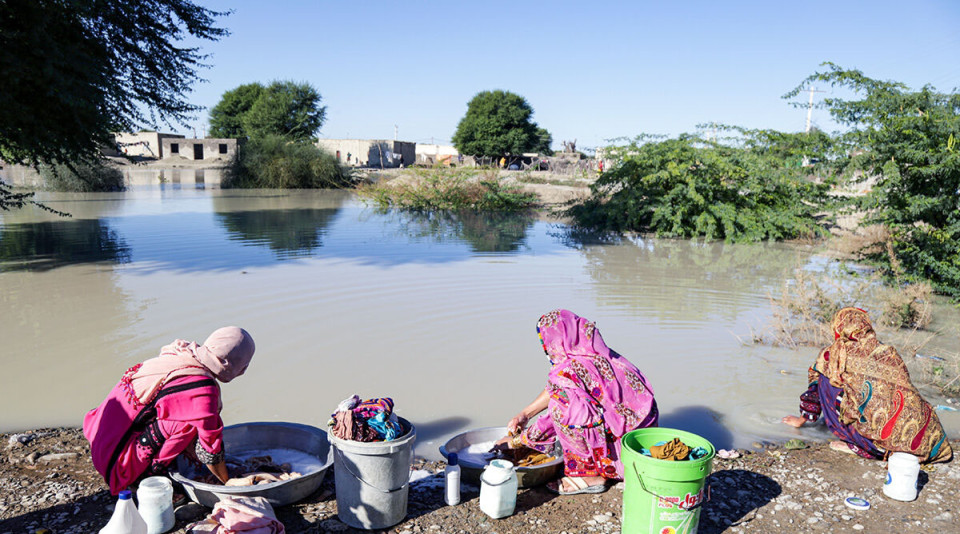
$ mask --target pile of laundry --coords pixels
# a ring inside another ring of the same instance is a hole
[[[673,461],[698,460],[707,456],[709,452],[706,448],[702,447],[691,448],[678,438],[668,441],[663,441],[659,442],[647,449],[641,449],[641,453],[652,458]]]
[[[266,499],[262,497],[223,496],[215,505],[211,514],[203,520],[188,526],[186,532],[196,534],[232,534],[236,533],[255,534],[285,534],[285,526],[278,520],[272,507]]]
[[[292,471],[290,463],[276,464],[270,455],[263,455],[243,460],[227,457],[226,464],[230,476],[225,486],[250,486],[288,480],[300,477],[301,473]],[[196,480],[210,484],[220,484],[219,480],[213,475],[205,475]]]
[[[395,405],[391,398],[377,398],[361,401],[358,395],[354,395],[340,402],[336,412],[331,415],[331,419],[328,423],[333,435],[339,439],[364,442],[391,441],[405,434],[402,426],[393,410]]]

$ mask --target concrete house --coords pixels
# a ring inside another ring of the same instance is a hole
[[[183,139],[184,135],[165,133],[161,133],[153,131],[145,131],[136,133],[124,132],[118,132],[114,134],[114,141],[117,151],[105,150],[105,154],[118,156],[123,155],[134,157],[142,157],[147,158],[160,159],[164,157],[163,148],[163,141],[167,139]]]
[[[423,165],[444,165],[457,164],[461,163],[459,153],[455,147],[450,145],[428,144],[416,144],[416,162]]]
[[[413,164],[416,160],[416,143],[412,142],[389,140],[342,139],[321,139],[317,142],[317,146],[333,155],[344,165],[383,168],[394,168]]]
[[[170,160],[183,159],[197,161],[213,161],[222,160],[227,161],[233,158],[238,149],[238,140],[227,138],[220,139],[216,138],[196,139],[195,138],[167,138],[162,140],[162,147],[163,159]]]

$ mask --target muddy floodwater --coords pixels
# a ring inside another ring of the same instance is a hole
[[[436,457],[436,447],[453,435],[475,427],[503,425],[543,388],[548,367],[534,328],[540,314],[561,306],[596,321],[608,344],[641,367],[654,389],[664,424],[710,437],[718,447],[745,446],[760,438],[828,437],[823,425],[795,432],[778,423],[782,415],[795,412],[815,350],[741,345],[753,329],[763,329],[770,314],[769,298],[792,268],[825,262],[810,249],[782,244],[745,245],[645,239],[602,242],[537,216],[377,213],[346,192],[227,191],[211,188],[196,178],[174,181],[114,194],[47,194],[49,205],[74,215],[63,219],[31,209],[0,213],[0,431],[80,424],[84,413],[96,405],[130,365],[156,355],[159,347],[178,337],[201,341],[216,327],[233,324],[249,329],[258,346],[248,373],[223,387],[225,424],[276,419],[323,426],[340,400],[352,394],[394,397],[399,414],[418,426],[418,453]],[[956,413],[939,412],[952,438],[958,435],[960,419]],[[934,405],[943,400],[928,393]]]

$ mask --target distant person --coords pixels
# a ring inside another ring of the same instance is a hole
[[[403,154],[401,153],[398,158],[399,164],[399,168],[403,169]]]
[[[599,173],[603,173],[604,169],[604,163],[602,159],[598,161],[598,167]]]
[[[501,157],[501,158],[499,161],[499,167],[501,168],[505,168],[506,163],[506,159],[505,157]]]
[[[601,493],[607,489],[606,480],[623,480],[624,469],[621,459],[621,437],[631,430],[658,425],[659,413],[653,392],[642,373],[628,360],[607,347],[594,323],[567,310],[556,310],[540,317],[537,328],[542,346],[551,365],[547,378],[547,385],[537,398],[507,423],[511,434],[498,442],[498,448],[517,448],[523,446],[545,453],[553,452],[555,440],[559,440],[563,453],[564,477],[557,482],[548,484],[548,489],[560,494]],[[545,411],[534,423],[527,427],[529,419]]]
[[[159,356],[129,368],[100,406],[86,414],[83,424],[84,435],[90,443],[93,464],[109,486],[111,493],[115,495],[143,478],[166,473],[169,466],[182,452],[202,463],[224,484],[229,478],[225,462],[222,436],[223,424],[220,417],[221,401],[219,382],[227,383],[245,372],[255,351],[254,340],[245,330],[233,326],[217,329],[200,345],[180,339],[161,348]]]
[[[350,164],[351,162],[352,154],[349,152],[348,151],[346,158],[347,163]]]
[[[906,366],[894,347],[878,341],[866,311],[848,306],[837,312],[832,322],[835,343],[821,351],[813,366],[808,370],[809,388],[801,395],[800,416],[789,415],[781,419],[783,423],[796,427],[816,421],[822,413],[827,427],[841,440],[830,443],[830,449],[854,454],[870,459],[885,459],[892,451],[916,455],[920,462],[948,461],[952,456],[952,450],[936,414],[912,384]]]

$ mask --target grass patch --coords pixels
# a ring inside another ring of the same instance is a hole
[[[109,166],[100,161],[94,162],[80,162],[69,165],[63,164],[42,164],[37,167],[37,171],[43,180],[44,188],[51,191],[72,192],[100,192],[121,191],[125,189],[125,182],[123,174],[120,170]]]
[[[519,211],[529,209],[539,204],[539,195],[523,191],[520,186],[507,184],[493,172],[478,173],[472,170],[439,168],[435,169],[412,169],[394,180],[362,185],[356,189],[360,197],[381,209],[398,208],[412,210],[438,210]]]

